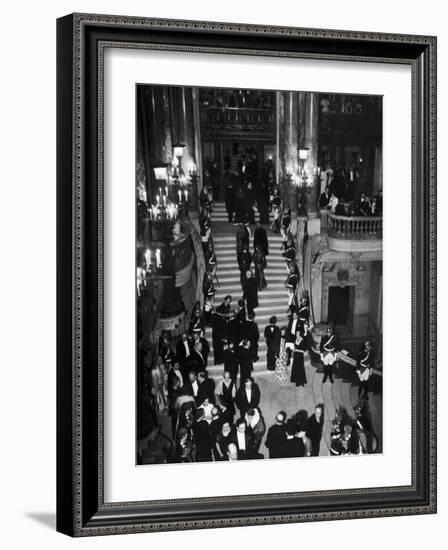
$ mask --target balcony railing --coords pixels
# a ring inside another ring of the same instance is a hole
[[[263,137],[266,139],[275,139],[275,110],[271,109],[249,108],[224,108],[208,107],[206,108],[201,108],[200,114],[201,120],[201,132],[206,137],[223,134],[228,137],[233,135],[248,134]]]
[[[339,238],[352,239],[382,239],[382,217],[346,216],[342,216],[329,213],[327,215],[327,230],[328,234]]]

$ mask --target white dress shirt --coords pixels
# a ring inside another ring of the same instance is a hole
[[[250,403],[251,399],[251,391],[253,390],[249,389],[247,389],[245,390],[246,394],[248,403]]]
[[[246,450],[246,442],[245,433],[241,433],[241,432],[237,430],[237,434],[238,448],[240,450]]]
[[[188,341],[184,341],[185,352],[185,356],[188,358],[190,355],[190,349]]]

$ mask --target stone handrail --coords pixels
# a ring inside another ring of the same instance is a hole
[[[327,224],[327,230],[329,234],[343,238],[352,239],[367,238],[378,239],[382,237],[382,217],[366,216],[342,216],[333,214],[328,211]]]

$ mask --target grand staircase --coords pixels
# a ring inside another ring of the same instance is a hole
[[[265,227],[268,233],[269,251],[265,273],[267,287],[258,294],[259,305],[255,311],[255,320],[260,330],[259,353],[259,359],[254,365],[254,374],[256,375],[268,373],[266,366],[266,343],[263,336],[264,329],[272,315],[277,316],[279,327],[287,324],[286,312],[287,308],[287,294],[284,285],[287,276],[286,265],[280,250],[282,240],[281,236],[270,232],[268,227]],[[227,215],[224,202],[216,202],[212,215],[213,227],[213,236],[217,261],[217,273],[219,284],[215,297],[214,305],[219,305],[229,293],[232,297],[232,305],[236,307],[236,302],[243,296],[240,281],[240,273],[236,257],[236,235],[237,227],[227,221]],[[211,348],[208,370],[211,376],[222,376],[223,365],[214,366],[211,328],[207,327],[205,335],[210,344]],[[251,244],[251,253],[253,249]],[[253,228],[251,230],[253,236]]]
[[[284,285],[287,275],[286,266],[280,250],[282,240],[280,235],[274,234],[265,226],[268,234],[269,246],[265,275],[268,287],[259,293],[259,305],[255,311],[255,319],[260,330],[259,359],[254,365],[254,376],[261,389],[262,399],[260,405],[268,426],[274,423],[275,414],[283,408],[290,415],[303,408],[311,415],[317,403],[324,403],[325,418],[320,455],[329,455],[331,423],[338,408],[343,407],[351,419],[355,418],[354,407],[358,400],[358,383],[353,367],[341,361],[340,366],[334,373],[334,385],[328,382],[322,384],[322,364],[312,364],[308,353],[305,357],[305,366],[307,381],[305,388],[297,389],[289,382],[281,386],[277,383],[273,372],[267,370],[266,359],[266,345],[263,335],[264,329],[272,315],[276,315],[279,327],[287,325],[287,295]],[[229,223],[223,202],[216,202],[212,215],[213,227],[213,236],[218,265],[217,272],[219,283],[215,297],[215,305],[219,305],[229,293],[232,297],[232,304],[235,308],[237,300],[242,297],[239,268],[236,257],[236,236],[237,226]],[[382,451],[382,400],[381,377],[376,376],[369,392],[369,408],[374,430],[380,445],[378,451]],[[214,366],[212,335],[211,327],[207,327],[205,335],[211,347],[207,369],[210,376],[216,380],[222,377],[223,365]],[[263,441],[261,452],[266,452]]]

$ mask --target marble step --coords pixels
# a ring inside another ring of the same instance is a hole
[[[275,315],[278,320],[277,325],[286,324],[286,311],[287,307],[286,304],[282,312],[278,310],[280,309],[275,309],[271,311],[267,311],[259,313],[256,308],[255,313],[255,320],[259,327],[269,324],[269,318]],[[281,320],[284,319],[284,321]]]
[[[238,272],[234,274],[218,275],[219,284],[223,287],[228,283],[240,282],[240,273]],[[269,277],[266,273],[265,276],[269,285],[269,282],[273,283],[280,284],[284,283],[286,279],[286,274],[279,272],[281,273],[275,272],[277,273],[271,273]]]
[[[233,302],[232,307],[236,307],[236,301],[241,299],[243,292],[239,283],[225,285],[225,287],[217,287],[217,291],[215,295],[214,302],[215,305],[220,305],[226,296],[231,295]],[[287,295],[285,290],[269,290],[269,284],[267,288],[259,294],[259,305],[263,305],[264,299],[277,298],[279,309],[287,309]],[[273,302],[265,302],[269,304]]]
[[[258,307],[255,310],[255,315],[257,324],[259,318],[269,314],[270,316],[274,315],[278,317],[282,316],[287,318],[286,307],[282,306],[281,304],[269,303],[266,304],[260,303]]]
[[[229,260],[236,260],[236,247],[234,243],[229,246],[225,248],[215,243],[215,252],[218,259]],[[268,265],[274,262],[283,265],[286,263],[285,259],[280,252],[272,249],[271,246],[271,252],[266,258]],[[253,250],[251,247],[250,251],[252,255]]]
[[[236,239],[233,239],[220,242],[214,238],[214,244],[216,253],[218,254],[221,252],[225,254],[229,254],[229,251],[236,252]],[[269,241],[269,253],[267,259],[273,256],[283,259],[281,247],[283,242],[279,241],[274,241],[276,242]],[[252,242],[249,248],[251,252],[253,249]]]
[[[258,351],[260,359],[257,363],[258,364],[261,362],[266,361],[266,359],[267,347],[266,342],[263,337],[260,338],[262,338],[259,343],[259,346]],[[211,334],[206,333],[205,338],[210,341],[210,356],[209,363],[213,363],[213,347],[211,338]]]
[[[218,257],[217,275],[219,279],[223,276],[235,274],[239,274],[240,272],[239,267],[236,263],[236,259],[232,262],[228,261],[224,264],[220,262]],[[285,280],[287,274],[286,270],[286,266],[283,264],[274,265],[276,264],[270,264],[270,266],[264,269],[265,276],[266,274],[277,275],[281,275]],[[252,269],[254,267],[252,263],[251,265]]]
[[[225,234],[221,233],[213,236],[214,241],[217,242],[236,241],[236,236],[237,230],[236,228],[231,232]],[[284,240],[280,234],[276,234],[268,233],[268,240],[274,242],[278,242],[280,243]],[[251,231],[253,239],[253,228]]]
[[[225,262],[220,263],[218,257],[218,275],[228,275],[232,273],[239,273],[239,268],[236,264],[236,260],[231,261],[229,260]],[[285,265],[280,263],[277,265],[272,263],[264,269],[264,274],[276,274],[280,275],[285,276],[286,270]]]
[[[282,276],[282,283],[277,282],[273,283],[268,280],[268,286],[263,290],[259,292],[259,299],[266,297],[282,296],[286,297],[287,295],[285,287],[283,285],[286,276]],[[238,272],[238,282],[229,282],[226,284],[215,284],[216,290],[215,299],[216,301],[216,297],[226,293],[226,289],[230,289],[243,292],[242,291],[239,274]]]
[[[239,268],[237,260],[236,250],[233,249],[228,251],[216,250],[216,255],[218,263],[218,269],[225,268],[230,268],[232,267]],[[286,261],[282,256],[278,255],[279,256],[272,255],[267,258],[267,264],[266,268],[275,268],[283,270],[286,269]]]
[[[240,271],[237,265],[235,260],[232,264],[228,263],[224,265],[220,263],[218,258],[217,275],[219,279],[228,276],[236,275],[240,276]],[[272,267],[268,267],[264,269],[265,277],[272,276],[281,276],[285,282],[287,275],[286,267],[283,265],[274,266]],[[252,271],[254,270],[254,266],[251,264]]]
[[[268,287],[264,290],[259,293],[259,301],[260,303],[265,300],[275,299],[279,305],[286,303],[287,295],[285,288],[270,288],[268,282]],[[233,293],[237,295],[242,294],[241,284],[231,284],[233,285],[220,286],[222,287],[217,286],[214,302],[215,304],[218,302],[223,301],[225,296]],[[282,300],[283,297],[284,303]]]
[[[209,364],[207,368],[207,371],[210,377],[216,377],[221,378],[223,373],[224,369],[223,364],[214,366],[212,363],[213,360],[209,358]],[[258,362],[254,363],[254,367],[253,374],[267,373],[271,372],[273,375],[273,371],[267,371],[267,365],[266,361],[259,360]]]
[[[211,214],[211,218],[213,222],[213,220],[224,221],[228,222],[228,215],[226,210],[225,209],[223,210],[219,209],[219,210],[214,209]],[[271,222],[274,218],[274,217],[273,213],[269,213],[269,219]],[[258,217],[260,216],[256,212],[255,217],[256,221],[258,221]],[[230,222],[228,223],[232,223],[234,222]]]
[[[220,270],[227,271],[231,269],[239,270],[239,266],[237,262],[236,254],[235,250],[227,255],[220,255],[219,251],[216,255],[217,256],[218,270],[218,276]],[[286,269],[286,263],[283,258],[280,257],[276,258],[270,258],[264,271],[269,270],[277,270],[283,273]],[[253,260],[250,264],[253,265]]]
[[[218,211],[224,211],[225,213],[226,209],[225,202],[220,201],[216,201],[213,205],[213,212]]]
[[[239,265],[238,265],[235,250],[231,254],[225,255],[221,255],[217,253],[218,272],[220,270],[239,269]],[[270,258],[265,269],[276,269],[282,272],[285,272],[287,268],[287,265],[283,258]],[[253,265],[253,262],[250,264]]]

